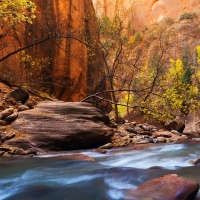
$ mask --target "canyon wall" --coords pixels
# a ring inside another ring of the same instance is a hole
[[[94,5],[96,12],[99,16],[103,13],[112,18],[115,14],[119,14],[124,17],[124,20],[131,22],[136,30],[140,30],[151,25],[159,22],[165,18],[169,18],[178,19],[184,13],[194,13],[200,14],[200,0],[175,0],[177,1],[171,0],[128,0],[93,0]]]
[[[8,45],[4,50],[0,52],[1,57],[6,55],[16,50],[21,47],[40,41],[38,44],[26,49],[20,54],[14,54],[0,63],[0,72],[10,78],[10,76],[17,77],[16,80],[18,84],[24,84],[32,79],[32,87],[34,87],[34,82],[41,87],[45,87],[57,98],[66,101],[79,101],[93,92],[98,85],[102,76],[103,66],[98,48],[98,27],[95,15],[95,11],[93,7],[92,0],[34,0],[37,6],[36,15],[32,25],[30,24],[26,25],[26,27],[21,26],[18,31],[18,38],[7,35],[2,43],[8,41]],[[37,62],[41,64],[31,64]],[[89,50],[88,46],[92,47]]]

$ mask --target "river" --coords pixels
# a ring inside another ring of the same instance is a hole
[[[38,156],[30,158],[10,158],[0,157],[0,199],[3,200],[86,200],[126,200],[131,199],[127,191],[137,187],[146,181],[167,174],[175,173],[184,178],[200,183],[200,165],[194,166],[187,160],[196,158],[200,156],[200,145],[168,144],[157,144],[148,146],[144,149],[138,150],[133,150],[132,147],[122,148],[116,148],[108,150],[107,154],[102,154],[98,153],[93,150],[84,150],[64,152],[57,154],[53,153],[48,155]],[[82,153],[86,155],[91,156],[95,159],[95,162],[67,160],[59,156],[73,154],[76,153]],[[200,200],[200,191],[195,199]]]

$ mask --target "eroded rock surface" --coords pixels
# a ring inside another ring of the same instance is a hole
[[[183,132],[186,135],[192,138],[193,137],[199,137],[200,135],[200,121],[199,117],[200,111],[195,112],[197,113],[191,113],[187,116],[185,124],[185,128]]]
[[[144,199],[148,197],[148,199],[161,200],[194,200],[199,189],[199,184],[195,182],[191,181],[184,180],[184,179],[175,174],[169,174],[162,177],[156,178],[146,182],[140,186],[140,187],[135,190],[132,190],[130,194],[132,193],[133,200]]]
[[[138,29],[142,29],[151,25],[159,22],[167,18],[179,19],[180,16],[184,13],[194,13],[194,12],[198,14],[200,11],[200,6],[199,8],[200,2],[197,0],[175,0],[177,1],[169,0],[142,0],[138,1],[132,0],[93,0],[94,6],[98,15],[101,16],[103,12],[106,16],[113,18],[119,11],[122,16],[123,16],[125,21],[133,20],[134,28]]]
[[[107,116],[103,115],[101,111],[92,105],[88,103],[74,102],[54,102],[46,101],[38,104],[35,109],[20,112],[18,117],[16,121],[12,124],[12,129],[20,133],[21,137],[15,138],[9,141],[6,141],[6,145],[7,144],[18,147],[24,146],[21,148],[29,149],[32,147],[40,148],[46,150],[65,150],[72,149],[89,148],[93,148],[98,147],[105,144],[109,142],[111,137],[113,134],[113,130],[107,126],[109,123],[109,119]]]

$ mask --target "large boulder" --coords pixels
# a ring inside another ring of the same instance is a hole
[[[166,128],[169,130],[176,130],[180,132],[181,132],[183,131],[185,127],[185,123],[184,119],[179,116],[176,116],[174,120],[167,121],[165,124]]]
[[[18,89],[17,89],[11,92],[10,95],[11,97],[17,101],[22,101],[20,102],[25,103],[29,98],[29,93],[26,89],[20,88]]]
[[[28,149],[32,147],[35,147],[46,150],[65,150],[87,148],[96,148],[100,146],[109,142],[113,134],[113,130],[107,126],[109,123],[109,118],[106,116],[98,109],[91,104],[87,103],[75,102],[62,102],[58,101],[56,102],[46,101],[38,104],[34,109],[25,111],[19,113],[19,116],[16,121],[12,124],[11,128],[16,131],[18,136],[11,140],[6,142],[6,144],[23,148]]]
[[[194,113],[191,113],[187,116],[185,124],[185,129],[183,130],[183,134],[187,135],[187,136],[192,138],[193,137],[199,137],[200,135],[200,120],[199,115],[200,117],[200,111],[198,111]]]
[[[140,186],[140,187],[135,190],[131,190],[129,194],[130,195],[132,196],[131,200],[146,199],[161,200],[194,200],[196,196],[199,189],[199,184],[195,182],[191,181],[184,180],[184,179],[175,174],[170,174],[162,177],[156,178],[146,182]]]
[[[173,140],[178,140],[179,136],[178,134],[175,134],[171,132],[167,131],[160,131],[153,133],[153,135],[154,138],[162,137],[167,138],[171,138]]]

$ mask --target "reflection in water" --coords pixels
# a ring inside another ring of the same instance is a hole
[[[114,200],[131,199],[125,194],[128,189],[136,188],[147,180],[161,176],[165,174],[176,173],[184,178],[196,181],[200,183],[200,174],[199,176],[200,165],[196,166],[191,165],[187,160],[199,157],[200,151],[200,146],[188,145],[152,145],[143,150],[131,150],[131,148],[120,148],[109,150],[108,154],[99,154],[91,150],[85,151],[80,151],[64,152],[61,154],[57,154],[26,159],[18,158],[1,158],[0,171],[0,199],[13,200],[53,200],[57,199],[62,200],[68,199],[73,200],[78,200],[82,199],[89,200]],[[57,156],[81,152],[95,158],[95,162],[76,161],[61,159]],[[200,200],[200,193],[196,199]]]

